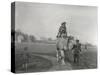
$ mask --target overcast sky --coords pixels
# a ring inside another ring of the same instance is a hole
[[[81,42],[88,42],[94,44],[98,45],[97,44],[97,7],[83,6],[66,5],[52,4],[47,4],[35,3],[31,3],[17,2],[16,5],[16,9],[15,20],[16,20],[15,22],[16,30],[20,29],[23,32],[29,34],[35,35],[37,38],[42,37],[50,37],[54,39],[55,39],[58,32],[58,28],[60,27],[61,23],[65,21],[66,23],[67,21],[67,27],[68,35],[72,35],[81,40]]]

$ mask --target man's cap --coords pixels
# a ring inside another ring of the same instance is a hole
[[[79,42],[79,40],[76,40],[76,42]]]

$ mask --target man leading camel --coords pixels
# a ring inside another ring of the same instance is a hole
[[[79,41],[80,40],[76,40],[76,44],[74,45],[73,46],[72,51],[73,49],[73,53],[74,63],[79,63],[79,59],[81,50],[81,45]]]

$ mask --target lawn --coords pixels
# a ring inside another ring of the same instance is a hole
[[[53,66],[50,60],[48,59],[43,58],[39,56],[33,55],[35,54],[46,55],[56,57],[56,48],[55,44],[51,44],[37,43],[17,43],[15,44],[16,46],[15,50],[16,56],[16,71],[26,72],[25,71],[22,67],[21,69],[21,67],[24,62],[23,57],[24,59],[23,55],[25,51],[24,50],[25,47],[27,47],[27,52],[29,53],[30,57],[30,62],[28,63],[32,63],[32,65],[28,67],[28,70],[33,72],[42,71],[47,71]],[[67,59],[66,62],[68,62],[72,65],[72,69],[76,70],[77,69],[90,69],[97,68],[97,49],[93,47],[92,49],[92,47],[88,47],[88,48],[87,50],[83,49],[82,48],[82,52],[80,56],[80,63],[78,64],[73,63],[73,59],[72,52],[70,51],[68,51],[66,55]]]

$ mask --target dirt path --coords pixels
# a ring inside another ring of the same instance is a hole
[[[66,65],[62,65],[58,64],[55,57],[46,55],[34,54],[35,55],[40,56],[47,59],[51,61],[53,65],[53,67],[48,70],[50,71],[63,70],[72,70],[72,67],[70,63],[66,62]]]

